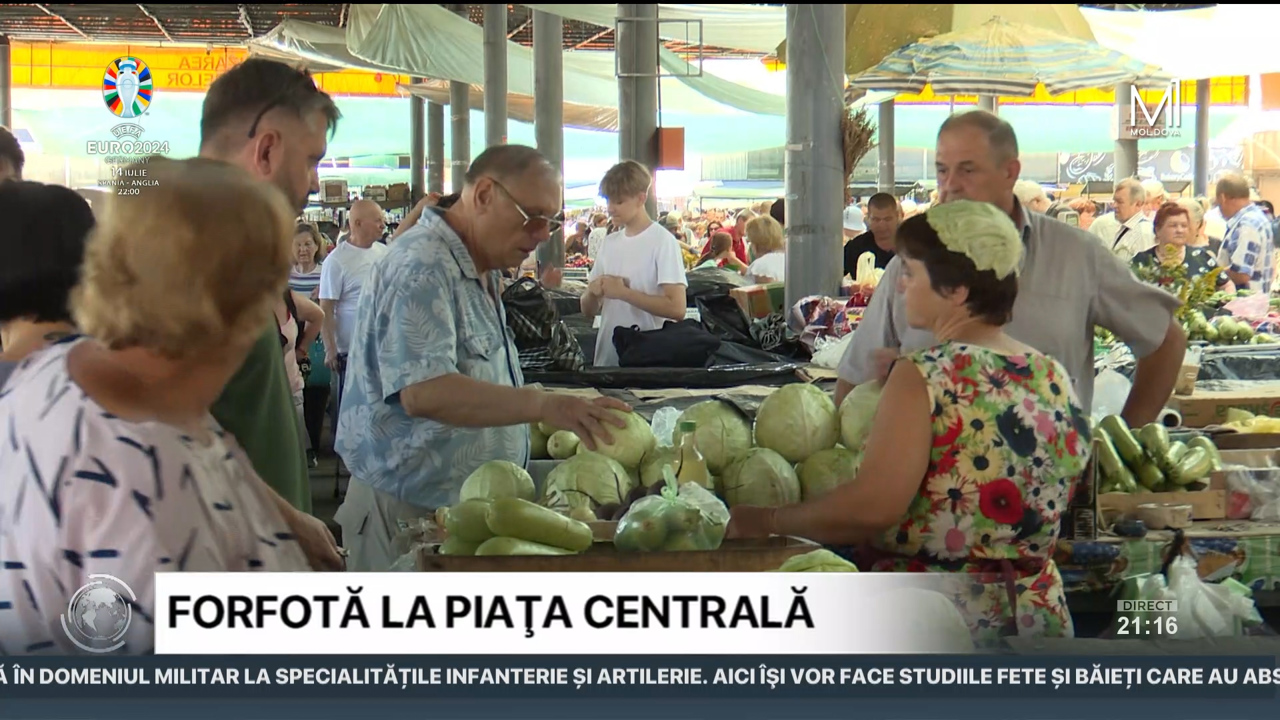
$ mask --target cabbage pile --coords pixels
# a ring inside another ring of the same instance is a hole
[[[697,404],[685,410],[678,419],[677,428],[683,423],[690,422],[696,424],[695,444],[705,460],[711,474],[718,475],[731,463],[752,447],[752,424],[737,409],[727,403],[717,400],[709,400]],[[684,436],[678,429],[672,443],[678,447]]]
[[[619,504],[633,489],[634,483],[626,469],[613,459],[602,454],[593,452],[582,452],[557,466],[548,476],[541,504],[568,513],[577,508],[585,508],[593,513],[602,505]]]

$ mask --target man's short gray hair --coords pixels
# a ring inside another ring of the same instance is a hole
[[[1016,135],[1012,127],[1008,122],[989,112],[981,110],[972,110],[951,115],[940,127],[939,135],[946,131],[968,127],[982,131],[987,138],[992,151],[997,160],[1001,162],[1017,159],[1020,155]]]
[[[1134,178],[1127,178],[1120,181],[1116,186],[1117,189],[1123,189],[1127,191],[1127,196],[1130,202],[1137,203],[1145,203],[1147,199],[1147,193],[1141,182]]]
[[[1020,180],[1015,183],[1013,192],[1021,204],[1026,205],[1040,198],[1047,199],[1047,195],[1043,187],[1037,183],[1029,180]]]

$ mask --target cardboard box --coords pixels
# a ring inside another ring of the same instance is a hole
[[[1177,379],[1174,390],[1174,395],[1186,396],[1194,393],[1196,383],[1199,374],[1202,356],[1202,348],[1192,347],[1187,349],[1186,354]]]
[[[363,187],[363,198],[371,200],[380,203],[386,202],[388,198],[388,188],[385,186],[371,186]]]
[[[410,195],[410,186],[406,183],[398,183],[390,185],[387,189],[387,197],[388,201],[393,202],[407,203],[411,200]]]
[[[735,300],[748,318],[755,319],[766,317],[771,314],[782,312],[785,304],[785,283],[779,282],[769,284],[744,286],[731,290],[730,294]]]
[[[321,182],[321,201],[324,203],[341,203],[346,204],[349,200],[349,192],[347,180],[337,179],[328,179]]]
[[[1168,407],[1177,411],[1182,415],[1184,427],[1201,428],[1225,423],[1227,410],[1233,408],[1241,409],[1260,416],[1280,417],[1280,383],[1255,383],[1255,387],[1244,390],[1214,391],[1199,390],[1192,396],[1174,396],[1170,399]]]

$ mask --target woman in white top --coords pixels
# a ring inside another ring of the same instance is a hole
[[[785,281],[786,257],[783,230],[782,226],[769,215],[760,215],[748,221],[745,230],[746,239],[749,243],[753,261],[744,274],[755,284],[762,284]]]
[[[309,568],[302,544],[315,539],[315,526],[266,486],[231,436],[223,432],[208,410],[249,353],[285,286],[292,258],[292,210],[281,192],[231,166],[203,159],[177,161],[154,157],[132,168],[155,182],[133,196],[112,196],[87,246],[82,279],[72,295],[71,308],[78,326],[92,337],[57,344],[22,361],[0,399],[0,546],[0,647],[7,654],[98,652],[146,653],[154,649],[154,577],[165,571],[301,571]]]

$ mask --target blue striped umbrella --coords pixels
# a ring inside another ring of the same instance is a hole
[[[926,38],[898,49],[872,68],[851,78],[850,87],[866,90],[918,93],[928,84],[937,94],[975,94],[1005,96],[1031,96],[1041,82],[1051,94],[1131,83],[1141,89],[1167,87],[1174,79],[1155,67],[1095,43],[1071,38],[1029,26],[1013,24],[996,17],[980,27]]]

